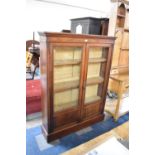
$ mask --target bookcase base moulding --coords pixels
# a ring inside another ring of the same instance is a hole
[[[45,137],[48,142],[61,137],[97,122],[104,119],[104,108],[111,64],[113,47],[114,43],[115,37],[111,37],[94,35],[85,35],[77,34],[61,33],[39,32],[40,38],[40,52],[41,56],[40,58],[41,80],[41,91],[42,113],[42,130]]]
[[[47,134],[46,129],[45,129],[43,125],[42,127],[42,132],[48,143],[49,142],[50,142],[54,140],[62,137],[66,135],[81,129],[89,126],[95,123],[102,121],[104,119],[104,115],[101,115],[97,116],[87,120],[79,122],[78,124],[78,122],[68,126],[68,127],[60,129],[62,130],[57,130],[52,132],[49,134]]]

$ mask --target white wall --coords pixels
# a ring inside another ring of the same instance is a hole
[[[85,17],[95,17],[99,18],[108,16],[111,8],[111,4],[110,0],[61,0],[57,0],[57,2],[62,2],[67,3],[73,5],[79,6],[92,9],[97,11],[92,11],[90,10],[72,7],[54,4],[48,2],[44,2],[33,0],[27,0],[26,15],[27,26],[26,27],[25,34],[26,40],[31,39],[32,39],[32,32],[35,31],[35,39],[39,41],[39,35],[38,37],[37,31],[46,31],[59,32],[63,29],[70,29],[70,23],[71,25],[70,19],[74,18]],[[46,0],[49,1],[51,0]]]

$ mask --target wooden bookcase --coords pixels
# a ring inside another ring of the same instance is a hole
[[[112,5],[112,9],[110,18],[109,22],[108,35],[111,36],[115,36],[116,38],[113,55],[112,64],[112,70],[111,70],[113,73],[113,69],[115,71],[120,68],[128,68],[129,66],[129,24],[128,26],[129,20],[129,10],[128,8],[129,2],[124,0],[120,0],[116,2],[113,2]]]
[[[105,111],[109,113],[114,117],[115,121],[121,116],[120,113],[123,102],[123,93],[128,92],[129,86],[129,23],[129,1],[125,0],[113,0],[112,4],[112,8],[111,15],[109,22],[108,35],[117,37],[116,38],[113,54],[111,71],[110,76],[110,78],[108,86],[108,90],[109,90],[116,93],[117,95],[117,99],[112,102],[109,103],[107,100],[106,104]],[[125,113],[127,112],[126,110]]]
[[[115,37],[111,37],[92,35],[83,35],[77,34],[61,33],[39,32],[40,36],[40,45],[41,57],[40,62],[41,72],[42,108],[43,114],[42,119],[43,121],[42,130],[48,142],[63,136],[69,133],[90,125],[98,121],[101,121],[104,117],[103,111],[105,102],[110,70],[111,66],[112,54]]]

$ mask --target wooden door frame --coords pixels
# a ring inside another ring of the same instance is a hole
[[[102,114],[105,106],[106,99],[106,95],[107,91],[106,91],[108,87],[109,79],[110,75],[110,71],[112,64],[112,57],[114,45],[110,44],[110,45],[107,58],[109,58],[107,60],[106,67],[106,71],[104,81],[105,83],[103,87],[102,96],[103,94],[102,101],[102,106],[101,104],[100,108]]]
[[[76,109],[79,109],[80,113],[80,115],[78,119],[78,121],[81,121],[81,113],[82,101],[81,103],[82,98],[83,78],[84,68],[85,52],[85,43],[64,43],[58,42],[60,43],[49,43],[49,49],[50,49],[48,58],[50,59],[48,60],[53,60],[51,63],[51,61],[47,61],[50,63],[47,65],[51,66],[49,68],[49,75],[48,75],[50,82],[48,82],[52,85],[48,87],[50,94],[50,104],[49,108],[51,108],[51,114],[49,116],[49,127],[53,126],[50,128],[50,132],[54,130],[55,128],[55,121],[51,121],[55,119],[53,118],[61,115],[63,115],[65,113],[73,111]],[[53,51],[55,47],[80,47],[81,49],[81,56],[80,73],[80,82],[79,86],[78,103],[77,107],[73,107],[62,110],[63,111],[54,112],[54,55],[54,51]]]
[[[112,52],[113,49],[112,44],[94,43],[86,43],[85,56],[85,63],[84,67],[85,65],[84,69],[85,68],[83,80],[84,80],[83,92],[82,97],[82,114],[81,116],[83,120],[84,118],[84,107],[86,106],[84,102],[85,101],[86,87],[87,75],[88,69],[89,51],[90,47],[97,47],[108,48],[107,59],[105,70],[105,74],[103,78],[104,78],[104,83],[102,89],[102,93],[100,107],[100,111],[101,115],[103,113],[104,105],[103,106],[106,96],[105,91],[107,88],[108,84],[106,84],[108,81],[109,76],[110,72],[111,65],[110,64],[112,60],[111,56]],[[98,102],[93,102],[96,103]],[[108,70],[109,68],[109,72]]]

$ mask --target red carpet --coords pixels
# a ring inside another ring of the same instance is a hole
[[[27,80],[26,83],[26,114],[31,114],[36,112],[40,112],[41,110],[41,91],[40,80]]]

